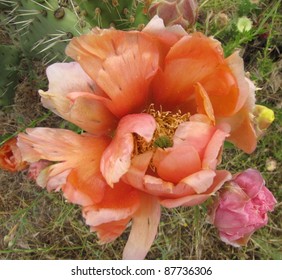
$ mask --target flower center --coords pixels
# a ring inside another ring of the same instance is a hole
[[[145,112],[153,116],[156,122],[156,129],[152,139],[149,143],[144,140],[144,138],[134,133],[134,144],[135,142],[134,151],[134,155],[142,154],[150,150],[155,150],[156,148],[160,148],[164,149],[173,146],[173,137],[177,128],[180,124],[189,120],[190,113],[182,114],[180,110],[176,113],[172,113],[171,111],[163,111],[161,107],[159,110],[155,110],[154,106],[152,103]]]

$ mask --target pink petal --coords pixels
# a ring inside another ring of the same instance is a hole
[[[240,186],[240,187],[250,198],[254,198],[261,190],[264,185],[264,180],[259,171],[258,171],[254,169],[248,169],[243,172],[237,175],[233,180],[236,184]]]
[[[101,171],[108,184],[112,187],[114,183],[117,183],[122,176],[129,170],[131,162],[131,158],[134,147],[133,133],[137,134],[144,138],[147,142],[151,141],[156,125],[154,118],[148,114],[133,114],[125,116],[121,119],[117,129],[116,134],[114,138],[111,143],[105,151],[102,157],[101,162]]]
[[[95,91],[97,87],[94,82],[83,70],[80,65],[76,62],[72,62],[68,63],[56,63],[48,66],[46,72],[49,83],[49,87],[48,91],[58,93],[58,95],[63,96],[71,92],[81,91],[84,92],[91,92]],[[43,99],[43,102],[48,101]]]
[[[123,259],[127,260],[132,259],[144,259],[152,244],[156,236],[160,219],[160,207],[159,203],[157,199],[151,196],[144,194],[142,198],[141,204],[139,209],[134,215],[132,223],[132,228],[127,242],[123,252]]]

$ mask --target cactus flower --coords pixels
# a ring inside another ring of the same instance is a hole
[[[267,211],[273,211],[276,201],[271,192],[266,188],[265,183],[260,173],[257,170],[249,169],[237,175],[229,182],[225,184],[227,185],[220,190],[219,194],[212,207],[209,219],[211,223],[215,225],[218,229],[221,240],[228,244],[238,247],[246,244],[253,233],[258,229],[266,225],[268,221]]]
[[[242,60],[237,52],[225,59],[219,42],[200,33],[187,34],[180,26],[165,27],[162,20],[156,15],[143,31],[127,31],[93,29],[91,33],[72,39],[65,52],[77,62],[53,64],[47,70],[49,88],[46,92],[40,91],[43,105],[65,119],[81,127],[85,132],[81,134],[62,129],[40,128],[27,129],[25,133],[18,134],[18,144],[23,160],[31,164],[42,161],[51,163],[37,166],[40,170],[36,180],[39,185],[50,190],[62,190],[68,201],[81,205],[85,221],[98,236],[101,243],[111,242],[121,235],[131,220],[132,228],[122,256],[126,259],[141,259],[145,257],[156,235],[160,218],[160,206],[171,208],[179,206],[192,206],[202,203],[217,191],[231,176],[227,170],[217,170],[224,141],[228,139],[247,152],[252,152],[256,145],[256,136],[250,114],[254,106],[254,86],[245,76]]]

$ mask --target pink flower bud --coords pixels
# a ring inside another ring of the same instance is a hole
[[[154,2],[150,7],[148,12],[150,17],[157,15],[164,20],[165,25],[168,26],[172,25],[179,24],[185,29],[194,25],[196,21],[198,14],[198,5],[196,0],[160,0]]]
[[[212,205],[209,217],[210,222],[216,226],[219,231],[220,239],[226,243],[238,247],[244,245],[246,245],[251,235],[258,229],[266,225],[268,221],[267,212],[269,211],[273,211],[276,201],[271,192],[266,188],[265,183],[260,173],[257,170],[249,169],[235,176],[235,178],[227,183],[226,187],[222,189],[213,205]]]

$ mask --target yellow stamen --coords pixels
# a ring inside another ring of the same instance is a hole
[[[148,144],[144,139],[138,135],[134,133],[134,142],[135,144],[134,155],[142,154],[150,150],[154,150],[158,147],[165,148],[173,146],[173,137],[177,128],[180,124],[189,120],[190,114],[188,113],[182,114],[180,110],[174,114],[170,111],[163,111],[161,107],[159,110],[155,110],[154,106],[152,103],[145,112],[153,116],[156,122],[156,129],[152,139]]]

